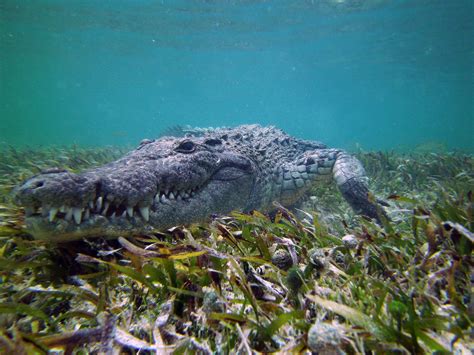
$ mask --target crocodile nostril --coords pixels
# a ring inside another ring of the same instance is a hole
[[[35,183],[34,188],[38,188],[44,186],[44,182],[43,181],[39,181]]]

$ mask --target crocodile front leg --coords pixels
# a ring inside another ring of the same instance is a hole
[[[276,172],[273,184],[272,194],[266,196],[271,197],[262,205],[268,205],[269,200],[277,200],[286,206],[291,206],[296,202],[316,183],[333,178],[343,196],[351,206],[357,213],[365,215],[369,217],[378,219],[377,206],[369,200],[368,179],[361,163],[354,157],[343,151],[335,149],[316,149],[318,150],[307,151],[298,158],[295,162],[285,164],[279,167]]]
[[[346,200],[357,213],[379,220],[376,204],[370,201],[369,197],[368,180],[365,170],[360,161],[353,156],[342,151],[337,154],[337,158],[333,168],[333,177],[341,193]]]

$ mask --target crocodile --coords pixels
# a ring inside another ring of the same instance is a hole
[[[330,148],[319,142],[295,138],[272,126],[244,125],[233,128],[224,128],[190,131],[183,136],[167,136],[154,140],[143,140],[137,148],[116,161],[78,173],[53,168],[31,177],[15,188],[14,195],[16,203],[24,207],[27,231],[37,239],[61,242],[92,237],[116,238],[122,236],[147,234],[181,225],[206,220],[209,216],[226,214],[232,211],[271,211],[277,202],[283,206],[292,206],[317,183],[324,180],[334,180],[343,196],[357,213],[373,218],[378,218],[380,210],[369,194],[368,179],[360,161],[343,150]]]

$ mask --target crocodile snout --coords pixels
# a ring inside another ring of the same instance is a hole
[[[42,173],[32,177],[19,186],[14,191],[14,199],[17,204],[25,206],[25,208],[36,209],[42,207],[67,205],[80,207],[86,203],[90,199],[95,198],[97,182],[87,177],[65,171],[59,171],[55,170]]]

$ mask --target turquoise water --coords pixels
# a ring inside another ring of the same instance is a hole
[[[155,137],[166,127],[177,124],[197,126],[232,126],[244,123],[273,124],[297,136],[324,141],[330,145],[350,149],[459,149],[474,151],[474,40],[473,1],[385,1],[381,0],[261,1],[153,1],[1,0],[0,5],[0,142],[13,145],[82,145],[135,144],[142,139]]]

